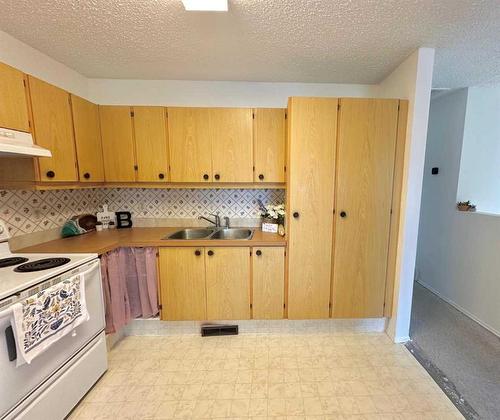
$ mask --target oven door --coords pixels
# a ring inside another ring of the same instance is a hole
[[[99,260],[95,259],[57,278],[62,280],[80,272],[85,272],[85,287],[86,301],[89,314],[89,320],[77,326],[73,332],[66,335],[60,339],[32,361],[31,364],[26,364],[16,367],[16,361],[9,361],[8,340],[5,331],[10,325],[10,316],[0,317],[0,418],[2,418],[17,405],[28,397],[32,393],[58,369],[104,329],[105,324],[101,277]]]

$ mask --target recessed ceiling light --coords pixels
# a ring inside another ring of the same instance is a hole
[[[228,12],[228,0],[181,0],[184,6],[186,11],[209,11]]]

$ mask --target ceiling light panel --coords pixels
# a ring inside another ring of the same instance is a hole
[[[184,6],[186,11],[207,11],[224,12],[228,12],[228,0],[181,0]]]

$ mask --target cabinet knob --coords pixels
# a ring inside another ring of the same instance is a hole
[[[206,253],[210,256],[213,256],[214,254],[215,253],[211,250],[210,250]]]
[[[201,251],[200,250],[196,250],[195,253],[196,256],[200,256],[201,255]]]
[[[260,179],[258,180],[264,180],[264,175],[263,174],[259,174],[258,178]]]
[[[257,250],[256,253],[257,256],[261,256],[262,255],[262,251],[261,250]]]
[[[220,175],[219,174],[215,174],[214,177],[217,181],[218,180],[220,179]]]
[[[55,172],[51,170],[50,170],[46,172],[46,176],[49,178],[54,178],[55,176]]]
[[[344,211],[341,211],[340,213],[340,217],[345,218],[347,215],[348,214]]]
[[[90,173],[87,172],[83,174],[83,177],[86,179],[90,179]]]
[[[204,180],[208,180],[209,179],[209,175],[208,174],[204,174],[203,177]]]
[[[162,173],[159,173],[158,177],[160,178],[158,179],[164,179],[165,177],[166,176]]]
[[[299,218],[300,215],[299,212],[293,212],[293,217],[295,218]]]

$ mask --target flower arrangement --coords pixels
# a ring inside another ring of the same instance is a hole
[[[280,224],[284,224],[285,212],[285,208],[284,204],[280,204],[276,205],[266,205],[261,208],[261,217],[265,219],[269,219],[276,223]]]

